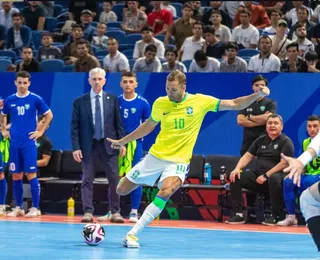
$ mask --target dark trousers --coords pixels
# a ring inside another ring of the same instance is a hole
[[[103,139],[102,140],[93,142],[92,149],[90,156],[81,162],[82,172],[82,177],[81,194],[82,198],[83,210],[86,213],[92,213],[92,215],[94,211],[93,202],[93,183],[95,176],[96,166],[99,161],[102,165],[109,183],[108,196],[109,203],[112,214],[115,213],[120,213],[120,196],[116,192],[117,185],[119,180],[118,163],[118,154],[109,155],[106,151]]]
[[[283,189],[283,181],[286,175],[285,173],[281,172],[272,174],[266,182],[262,184],[257,183],[256,180],[261,174],[259,174],[253,171],[245,171],[241,173],[240,181],[237,177],[235,182],[230,185],[231,190],[232,204],[234,214],[237,213],[241,213],[243,209],[242,206],[242,189],[244,188],[251,191],[258,192],[268,192],[271,201],[272,211],[273,216],[280,216],[284,208]]]

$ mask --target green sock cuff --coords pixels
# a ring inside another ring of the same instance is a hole
[[[164,209],[167,202],[166,200],[158,196],[156,196],[153,202],[154,205],[158,207],[158,208],[162,210]]]

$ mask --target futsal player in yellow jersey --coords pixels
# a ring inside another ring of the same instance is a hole
[[[160,176],[158,184],[160,190],[152,203],[148,205],[143,214],[139,220],[123,239],[123,246],[130,248],[138,248],[139,246],[137,235],[155,218],[161,213],[171,195],[182,185],[189,170],[189,164],[197,137],[203,120],[206,113],[210,111],[214,112],[226,110],[239,110],[243,109],[261,97],[269,95],[270,91],[266,86],[262,86],[259,91],[251,95],[229,100],[221,100],[211,96],[200,94],[190,94],[186,92],[186,75],[182,72],[175,70],[168,75],[166,83],[166,88],[167,96],[158,98],[154,103],[152,108],[151,117],[133,132],[119,140],[115,140],[107,138],[111,143],[111,147],[115,149],[119,149],[126,144],[131,141],[142,138],[152,132],[157,124],[161,123],[161,129],[154,144],[145,158],[132,168],[130,172],[120,180],[117,189],[118,195],[124,195],[128,194],[139,186],[144,184],[152,186]]]

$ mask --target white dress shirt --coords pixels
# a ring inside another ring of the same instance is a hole
[[[96,96],[98,95],[100,96],[99,101],[100,103],[101,113],[102,135],[104,138],[104,116],[103,97],[103,93],[102,89],[101,92],[97,94],[91,89],[90,93],[91,107],[92,109],[93,123],[95,126],[95,119],[96,101]]]

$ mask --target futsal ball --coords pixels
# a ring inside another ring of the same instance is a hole
[[[104,239],[105,237],[105,233],[104,229],[100,224],[96,223],[92,223],[85,225],[82,232],[82,235],[86,243],[91,246],[95,246],[100,244]]]

